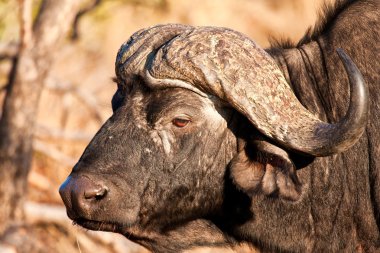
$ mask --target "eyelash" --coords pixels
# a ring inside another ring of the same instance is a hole
[[[172,120],[172,124],[177,127],[179,128],[183,128],[187,126],[189,124],[190,120],[188,119],[179,118],[175,118]]]

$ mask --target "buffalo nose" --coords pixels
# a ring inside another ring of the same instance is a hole
[[[76,214],[83,214],[87,216],[91,214],[100,204],[107,194],[109,190],[105,184],[101,182],[95,182],[87,177],[74,177],[76,178],[70,176],[62,185],[59,190],[62,199],[69,213]]]
[[[100,200],[105,197],[106,194],[108,190],[106,186],[102,185],[93,185],[95,186],[84,189],[84,198],[88,200],[93,199]]]

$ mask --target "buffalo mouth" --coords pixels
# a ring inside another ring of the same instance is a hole
[[[141,235],[141,232],[139,228],[138,230],[138,226],[131,224],[118,224],[120,223],[101,221],[91,220],[83,218],[78,218],[72,221],[74,225],[78,225],[86,229],[92,230],[95,231],[101,231],[112,232],[121,234],[125,236],[130,240],[135,241],[133,242],[143,244],[145,240],[150,240],[146,237]]]
[[[115,232],[118,233],[122,232],[128,225],[122,225],[118,223],[106,221],[101,221],[91,220],[83,218],[78,218],[73,220],[73,225],[78,225],[82,227],[90,230],[99,231]]]

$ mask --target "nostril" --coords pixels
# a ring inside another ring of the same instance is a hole
[[[85,199],[93,199],[100,200],[105,197],[108,191],[108,188],[105,186],[98,186],[98,187],[91,189],[87,189],[84,191],[84,195]]]

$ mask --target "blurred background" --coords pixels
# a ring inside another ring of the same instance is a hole
[[[323,0],[127,0],[89,0],[77,1],[62,19],[54,20],[57,11],[53,5],[60,3],[58,13],[64,14],[65,10],[62,3],[71,1],[17,0],[0,0],[0,115],[4,118],[0,125],[0,173],[7,170],[7,149],[10,141],[18,141],[9,137],[13,131],[28,132],[24,129],[34,129],[31,134],[19,137],[20,140],[31,139],[31,152],[26,152],[28,163],[17,167],[24,156],[19,156],[15,162],[14,171],[23,170],[25,186],[17,196],[22,195],[21,207],[7,207],[2,200],[8,194],[9,184],[13,186],[18,184],[0,179],[0,222],[7,223],[0,232],[0,252],[123,252],[128,253],[149,252],[119,235],[108,233],[87,231],[73,225],[66,216],[65,210],[58,193],[59,185],[64,181],[91,138],[104,122],[112,113],[110,100],[117,87],[111,80],[114,75],[114,64],[116,53],[120,46],[132,34],[139,29],[161,23],[180,23],[201,26],[219,26],[232,28],[246,34],[263,47],[270,47],[269,38],[288,38],[296,43],[309,27],[313,25]],[[36,104],[36,109],[25,113],[24,128],[18,128],[18,123],[6,125],[4,98],[11,95],[11,91],[15,93],[10,101],[14,101],[19,98],[19,105],[15,107],[9,121],[17,117],[18,113]],[[226,249],[199,249],[188,252],[233,252]],[[35,70],[37,78],[33,78],[28,59],[36,62]],[[29,105],[27,102],[33,92],[37,92],[36,98]],[[9,90],[10,85],[20,86],[24,88]],[[19,208],[21,214],[14,214],[14,208]],[[238,252],[250,252],[249,248],[243,248]],[[50,37],[56,34],[54,41],[49,43]]]

